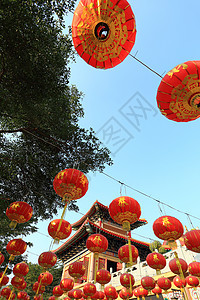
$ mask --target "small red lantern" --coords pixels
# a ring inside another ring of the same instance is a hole
[[[24,279],[25,278],[21,277],[14,276],[11,281],[11,283],[14,287],[18,289],[18,287],[22,286],[23,282],[24,284]]]
[[[63,295],[64,291],[60,288],[60,285],[58,285],[54,287],[52,292],[55,297],[59,297]]]
[[[5,258],[4,259],[4,255],[0,252],[0,265],[3,263]]]
[[[133,292],[131,292],[124,287],[123,287],[119,293],[120,298],[124,299],[128,299],[132,297],[133,296]]]
[[[45,286],[50,285],[53,281],[53,276],[52,274],[48,272],[43,272],[45,273],[41,273],[38,278],[38,282],[43,286]]]
[[[188,270],[190,274],[195,276],[200,277],[200,262],[197,262],[195,261],[193,262],[188,265]]]
[[[83,288],[83,291],[86,296],[89,297],[95,294],[96,292],[96,288],[95,284],[90,283],[86,283]]]
[[[7,217],[12,221],[10,224],[10,228],[15,228],[18,222],[20,224],[23,223],[24,223],[30,220],[32,216],[33,212],[33,210],[31,206],[27,203],[22,201],[18,201],[10,204],[11,205],[7,208],[6,213]]]
[[[18,263],[14,266],[13,270],[13,274],[18,277],[23,277],[27,275],[29,271],[29,269],[28,265],[24,262],[19,262],[21,263]]]
[[[200,230],[194,229],[193,230],[186,232],[184,236],[184,242],[186,247],[190,250],[194,252],[200,253]]]
[[[177,219],[175,217],[167,216],[162,216],[155,220],[153,224],[153,230],[155,235],[159,238],[163,240],[165,240],[173,242],[178,239],[183,235],[183,231],[184,231],[182,223]]]
[[[145,289],[141,286],[139,287],[138,288],[139,297],[142,297],[142,299],[146,299],[145,298],[148,294],[148,290]]]
[[[146,261],[149,266],[154,269],[156,269],[157,273],[158,274],[160,270],[164,268],[166,265],[166,260],[164,256],[161,253],[153,252],[149,254],[148,254],[146,258]]]
[[[76,279],[82,277],[84,275],[85,271],[85,267],[82,262],[75,262],[73,263],[72,263],[69,267],[68,271],[70,276]]]
[[[3,277],[3,272],[1,272],[0,275],[0,287],[5,286],[9,281],[9,277],[5,275]]]
[[[51,268],[52,267],[56,264],[57,260],[57,255],[50,251],[47,252],[45,252],[41,253],[38,259],[38,264],[45,269]]]
[[[178,275],[174,277],[173,280],[174,285],[179,288],[182,288],[186,286],[186,280],[185,279],[181,279],[179,275]]]
[[[25,280],[18,288],[19,291],[24,290],[27,286],[27,282]]]
[[[111,276],[110,272],[104,269],[101,269],[97,271],[96,276],[96,281],[102,285],[104,285],[110,282],[111,278]]]
[[[121,274],[120,277],[120,281],[121,285],[128,289],[131,285],[131,287],[134,285],[135,281],[133,275],[128,273],[123,273],[125,274]]]
[[[149,291],[150,291],[155,288],[156,283],[154,279],[153,278],[149,276],[146,276],[141,279],[141,284],[143,288]]]
[[[74,299],[80,299],[81,298],[83,294],[82,290],[78,289],[73,289],[68,292],[68,297],[72,298],[72,299],[76,298]]]
[[[171,120],[179,122],[186,122],[194,120],[200,117],[200,96],[199,79],[200,65],[200,61],[187,61],[187,62],[180,64],[167,73],[162,80],[159,86],[157,94],[157,103],[160,110],[162,114]]]
[[[102,253],[106,251],[108,247],[108,241],[106,237],[105,237],[101,234],[93,234],[89,236],[86,242],[86,246],[89,251],[96,253]]]
[[[6,247],[7,252],[12,256],[16,256],[21,255],[26,251],[27,247],[27,246],[26,242],[21,239],[14,239],[9,242],[8,243]]]
[[[61,280],[60,285],[61,289],[65,292],[67,292],[73,289],[74,285],[74,281],[72,279],[68,278],[65,278]]]
[[[36,295],[34,296],[34,300],[42,300],[43,299],[43,295],[39,294],[41,295]]]
[[[191,276],[187,276],[185,279],[187,284],[193,287],[197,287],[199,284],[199,279],[195,276],[189,275]]]
[[[171,281],[167,278],[163,277],[159,277],[161,278],[158,278],[157,283],[158,286],[162,289],[166,291],[171,288]]]
[[[128,263],[130,261],[129,252],[129,245],[127,244],[119,248],[118,252],[118,256],[121,261],[125,263]],[[138,250],[135,246],[131,245],[132,259],[133,262],[136,262],[139,255]]]
[[[157,284],[154,289],[153,288],[151,292],[155,294],[157,298],[159,298],[159,294],[162,294],[162,290]]]
[[[72,231],[72,229],[71,224],[67,221],[63,219],[55,219],[50,222],[48,228],[48,232],[51,237],[57,241],[65,239],[69,237]],[[60,227],[59,225],[60,223]]]
[[[12,291],[11,290],[9,287],[6,287],[2,289],[0,293],[2,297],[6,298],[7,299],[8,299]]]
[[[53,182],[53,186],[55,191],[60,197],[64,198],[64,201],[67,203],[73,200],[79,199],[85,195],[88,189],[88,180],[86,176],[80,171],[75,169],[67,169],[60,171],[55,177],[55,178]]]
[[[184,260],[180,258],[175,258],[171,260],[170,259],[169,266],[170,270],[174,273],[179,275],[180,274],[183,272],[184,274],[187,271],[188,267],[188,266],[185,260]],[[180,272],[180,271],[180,266],[182,270],[182,272]]]
[[[141,214],[141,209],[139,203],[134,199],[130,197],[126,196],[122,196],[115,199],[110,203],[109,208],[109,212],[111,217],[116,223],[121,224],[126,231],[130,231],[130,224],[135,223],[139,218]]]
[[[51,296],[47,299],[50,300],[56,300],[56,297],[55,296]],[[63,299],[64,300],[66,298]],[[66,299],[66,300],[67,300],[68,299]]]
[[[96,291],[96,293],[90,296],[90,299],[94,299],[95,300],[99,299],[99,291]]]
[[[117,292],[116,291],[115,287],[114,287],[110,285],[108,286],[106,286],[104,290],[105,295],[107,299],[116,299]]]
[[[27,292],[23,292],[25,291],[22,292],[22,291],[18,292],[17,297],[17,299],[19,299],[26,300],[28,295]]]
[[[39,282],[35,282],[33,285],[32,290],[36,293],[40,293],[41,294],[45,292],[45,286],[39,284]]]
[[[136,299],[139,300],[139,287],[138,287],[134,289],[133,292],[134,296],[138,298]]]
[[[105,295],[103,291],[98,291],[99,295],[99,298],[97,299],[104,299],[105,297]]]

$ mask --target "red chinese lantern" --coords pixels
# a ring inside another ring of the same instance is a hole
[[[117,292],[116,291],[115,287],[114,287],[110,285],[108,287],[107,285],[104,289],[104,292],[107,299],[116,299]]]
[[[38,259],[38,264],[45,269],[51,268],[52,267],[56,264],[57,260],[57,255],[50,251],[47,252],[45,252],[41,253]]]
[[[24,284],[24,279],[25,278],[21,277],[14,276],[11,281],[11,283],[14,287],[18,289],[18,287],[22,286],[23,282]]]
[[[0,274],[0,287],[5,286],[9,281],[9,277],[5,275],[4,276],[2,271]]]
[[[197,262],[195,261],[193,262],[188,265],[188,270],[190,274],[195,276],[200,277],[200,262]]]
[[[174,277],[173,280],[174,285],[179,288],[182,288],[186,286],[186,280],[185,279],[181,279],[179,275],[178,275]]]
[[[119,248],[118,252],[118,256],[119,258],[122,262],[126,263],[130,262],[130,256],[129,245],[127,244]],[[132,261],[135,262],[136,262],[139,255],[138,250],[135,246],[131,245],[131,249]]]
[[[12,291],[11,290],[9,287],[6,287],[2,289],[0,293],[2,297],[6,298],[7,299],[8,299]]]
[[[67,292],[73,289],[74,285],[74,281],[72,279],[68,278],[65,278],[61,280],[60,285],[61,289],[65,292]]]
[[[53,281],[53,276],[52,274],[48,272],[43,272],[45,273],[41,273],[38,278],[38,282],[42,285],[45,286],[50,285]]]
[[[55,297],[59,297],[63,295],[62,294],[65,292],[61,289],[60,285],[58,285],[54,287],[52,292]]]
[[[179,275],[180,274],[185,273],[187,271],[188,267],[188,266],[185,260],[184,260],[180,258],[176,259],[178,258],[173,258],[175,259],[170,260],[169,265],[170,270],[174,273]],[[180,272],[181,271],[180,268],[181,266],[182,272]]]
[[[13,257],[14,256],[22,255],[26,250],[27,248],[27,246],[26,242],[21,239],[14,239],[9,242],[8,243],[6,247],[7,252]]]
[[[156,270],[157,274],[161,273],[160,272],[158,272],[166,266],[166,260],[164,256],[161,253],[153,252],[149,254],[148,254],[146,258],[146,261],[148,265],[152,268]]]
[[[85,271],[85,267],[82,262],[75,262],[73,263],[72,263],[69,267],[68,271],[70,276],[76,279],[82,277],[84,275]]]
[[[194,120],[200,117],[200,94],[199,79],[200,65],[200,61],[187,61],[187,62],[180,64],[167,73],[162,80],[159,86],[157,94],[157,103],[161,113],[169,119],[174,121],[181,122],[186,122]]]
[[[20,290],[20,291],[25,289],[27,286],[27,284],[25,280],[19,287],[18,285],[18,290]]]
[[[191,276],[187,276],[185,279],[187,284],[193,287],[197,287],[199,284],[199,279],[195,276],[189,275]]]
[[[184,236],[184,242],[186,247],[190,250],[194,252],[200,253],[200,230],[194,229],[193,230],[186,232]]]
[[[89,297],[95,294],[96,292],[96,288],[95,284],[90,283],[86,283],[83,288],[83,291],[86,296]]]
[[[141,286],[139,287],[138,288],[139,297],[142,297],[142,299],[146,299],[145,298],[148,294],[148,290],[145,289]]]
[[[139,287],[138,287],[134,289],[133,292],[134,296],[138,299],[136,300],[139,300]]]
[[[72,229],[71,225],[68,221],[61,219],[55,219],[50,222],[48,228],[48,232],[51,237],[57,241],[65,239],[71,235]],[[59,227],[60,221],[61,222],[60,229]]]
[[[96,291],[96,293],[90,296],[90,299],[94,299],[95,300],[99,299],[99,291]]]
[[[173,242],[178,239],[183,235],[183,231],[184,231],[182,223],[177,219],[175,217],[167,216],[162,216],[155,220],[153,224],[153,230],[155,235],[159,238],[163,240],[166,240],[170,242]]]
[[[131,292],[124,287],[123,287],[119,293],[120,298],[124,299],[128,299],[132,297],[133,296],[133,292]]]
[[[42,300],[43,298],[44,297],[40,294],[41,295],[36,295],[34,296],[34,300]]]
[[[82,290],[78,289],[73,289],[68,292],[68,297],[69,297],[73,299],[80,299],[83,295],[83,294]]]
[[[171,281],[167,278],[163,277],[159,277],[161,278],[158,278],[157,283],[158,286],[162,289],[166,291],[171,288]]]
[[[0,251],[0,266],[4,261],[4,256]]]
[[[123,61],[127,56],[131,50],[135,42],[136,32],[135,18],[132,10],[129,4],[126,0],[121,0],[117,2],[113,2],[105,3],[96,1],[87,1],[85,0],[79,3],[75,11],[72,23],[72,35],[74,46],[79,55],[90,65],[96,68],[106,69],[114,67]]]
[[[56,300],[56,297],[54,296],[52,296],[47,299],[49,300]],[[65,297],[63,300],[66,299],[67,300]]]
[[[33,212],[33,210],[31,206],[27,203],[22,201],[18,201],[10,204],[11,205],[7,208],[6,213],[7,217],[13,222],[9,223],[11,228],[15,228],[18,223],[20,223],[18,224],[24,223],[30,220],[32,216]]]
[[[28,265],[24,262],[19,262],[21,263],[18,263],[14,266],[13,270],[13,274],[18,277],[23,277],[27,275],[29,271],[29,269]]]
[[[155,288],[156,283],[154,279],[153,278],[149,276],[146,276],[141,279],[141,284],[143,288],[149,291],[150,291]]]
[[[141,214],[141,209],[139,203],[134,199],[130,197],[126,196],[122,196],[115,199],[110,203],[109,208],[109,213],[111,217],[116,223],[121,224],[126,231],[130,231],[130,224],[135,223],[139,218]]]
[[[99,294],[98,299],[104,299],[105,297],[105,295],[103,291],[98,291]]]
[[[39,282],[35,282],[33,285],[32,290],[36,293],[40,293],[41,294],[45,292],[45,286],[41,285],[40,284]]]
[[[19,299],[26,300],[28,295],[27,292],[23,292],[25,291],[22,292],[22,291],[18,292],[17,297],[17,299]]]
[[[157,298],[159,298],[159,294],[162,294],[162,290],[157,284],[153,290],[152,288],[152,293],[154,293],[155,294]]]
[[[133,275],[129,273],[124,273],[120,275],[120,281],[121,285],[128,289],[128,288],[133,286],[135,282]]]
[[[96,281],[102,285],[104,285],[110,282],[111,278],[111,276],[110,272],[104,269],[101,269],[97,271],[96,276]]]

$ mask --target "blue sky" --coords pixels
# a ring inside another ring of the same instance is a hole
[[[156,99],[157,89],[160,83],[160,78],[129,56],[119,65],[112,69],[102,70],[93,68],[77,56],[76,63],[71,64],[71,78],[70,83],[75,85],[85,94],[83,102],[85,117],[79,122],[83,127],[88,128],[92,127],[102,141],[111,151],[114,164],[110,167],[106,167],[105,172],[128,185],[179,209],[199,217],[199,161],[198,156],[200,144],[199,139],[199,132],[200,120],[184,123],[177,123],[169,120],[162,115],[157,108]],[[137,58],[144,62],[160,74],[166,73],[178,64],[191,60],[200,60],[200,43],[199,36],[200,20],[199,16],[200,4],[198,0],[191,1],[171,0],[136,0],[129,2],[135,15],[137,32],[136,42],[130,54],[134,55],[137,51]],[[120,184],[99,173],[89,175],[89,189],[86,195],[78,201],[81,213],[86,213],[96,199],[107,206],[115,198],[120,196]],[[149,238],[155,239],[152,228],[153,221],[161,215],[157,204],[148,198],[127,188],[122,187],[122,194],[135,198],[140,203],[142,211],[141,217],[147,219],[148,223],[134,232],[147,238],[140,238],[133,233],[131,237],[149,242]],[[37,262],[37,256],[30,253],[39,254],[48,250],[51,242],[49,237],[37,233],[24,239],[31,240],[35,245],[28,250],[29,261]],[[177,217],[186,227],[191,228],[186,215],[178,213],[166,207],[164,213]],[[65,219],[72,223],[82,216],[74,212],[67,212]],[[39,232],[48,236],[47,228],[50,221],[39,222]],[[130,107],[134,108],[134,112],[141,115],[138,119],[128,113]],[[66,19],[66,25],[71,25],[72,15],[68,15]],[[199,226],[199,220],[192,219],[194,226]],[[109,135],[111,129],[117,134]],[[141,104],[145,108],[144,113],[141,109]],[[115,140],[111,139],[115,136]]]

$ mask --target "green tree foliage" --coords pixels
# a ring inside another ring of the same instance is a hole
[[[60,170],[74,166],[86,173],[90,171],[102,170],[106,164],[111,165],[108,149],[103,147],[92,129],[87,130],[79,126],[79,120],[84,114],[81,102],[83,95],[75,86],[69,86],[70,71],[69,64],[74,58],[74,52],[71,39],[69,34],[63,34],[64,24],[64,16],[69,10],[73,10],[74,2],[61,0],[54,1],[40,0],[2,0],[0,6],[0,165],[0,216],[3,221],[5,217],[5,210],[9,203],[19,200],[23,200],[29,203],[34,209],[34,218],[30,222],[28,227],[20,226],[18,231],[11,232],[4,229],[4,225],[0,225],[0,234],[3,239],[5,232],[10,236],[16,236],[21,229],[24,234],[37,229],[33,226],[38,220],[51,218],[56,213],[58,208],[63,206],[60,199],[54,192],[52,183],[55,176]],[[78,210],[76,202],[72,202],[68,209]]]

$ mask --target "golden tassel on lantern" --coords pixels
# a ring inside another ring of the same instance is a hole
[[[98,263],[99,253],[94,253],[94,260],[95,264],[94,279],[94,284],[96,284],[96,275],[98,268]]]

